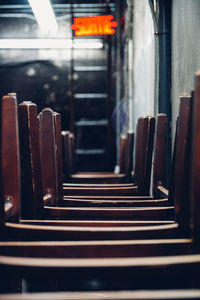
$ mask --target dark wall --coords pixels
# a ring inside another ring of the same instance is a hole
[[[87,121],[106,120],[108,116],[107,107],[107,71],[106,67],[107,61],[107,53],[105,48],[101,49],[74,49],[72,54],[72,49],[16,49],[0,49],[0,97],[8,93],[17,93],[17,98],[19,103],[23,101],[31,101],[37,104],[39,113],[45,107],[49,107],[61,114],[62,120],[62,130],[70,130],[71,108],[71,78],[73,77],[74,111],[74,131],[76,135],[77,145],[80,149],[80,165],[87,169],[88,165],[88,157],[85,158],[86,164],[81,162],[84,151],[88,149],[97,149],[97,154],[101,151],[101,162],[99,157],[94,158],[91,166],[91,170],[95,169],[99,161],[99,167],[103,169],[111,164],[105,161],[106,150],[108,146],[107,135],[107,125],[101,123],[99,127],[95,126],[79,126],[79,121]],[[2,17],[0,13],[0,37],[5,39],[8,38],[20,39],[35,38],[47,38],[47,37],[42,35],[35,20],[29,18],[19,17]],[[58,36],[47,36],[50,38],[61,38],[72,39],[72,34],[70,26],[71,20],[70,18],[59,23],[59,31]],[[71,68],[72,64],[73,57],[73,76]]]
[[[71,55],[70,50],[48,49],[0,49],[0,76],[1,80],[0,89],[0,96],[1,96],[9,92],[16,92],[18,101],[21,102],[27,100],[37,103],[39,111],[45,107],[49,107],[62,114],[63,125],[63,129],[68,129],[70,116],[69,111],[69,79],[70,61]],[[28,18],[12,18],[0,18],[0,34],[1,38],[18,38],[22,39],[29,38],[39,38],[39,33],[38,26],[35,21]],[[66,21],[62,26],[71,26]],[[66,31],[65,37],[68,38],[68,32]]]

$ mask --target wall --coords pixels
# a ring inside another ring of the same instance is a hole
[[[179,101],[179,97],[180,93],[189,93],[194,87],[194,75],[197,70],[200,69],[200,4],[200,0],[174,0],[172,4],[172,116],[173,136],[174,138],[175,125],[175,121],[178,114]]]
[[[151,12],[150,9],[148,0],[134,0],[133,3],[133,45],[134,49],[133,58],[133,103],[134,107],[133,114],[133,129],[135,127],[138,117],[143,116],[150,115],[154,115],[154,51],[155,47],[154,42],[154,30]]]
[[[200,69],[200,11],[200,0],[172,0],[172,62],[171,85],[172,119],[172,141],[174,140],[175,124],[178,113],[179,105],[179,97],[180,93],[189,93],[194,87],[194,75],[197,70]],[[155,58],[154,54],[155,50],[155,41],[153,23],[148,1],[144,0],[132,0],[134,8],[133,11],[133,47],[134,52],[133,61],[133,105],[134,109],[132,114],[133,116],[133,129],[139,116],[144,116],[148,114],[154,114],[154,108],[158,105],[153,101],[156,101],[154,86],[154,82]]]
[[[39,113],[45,107],[49,107],[61,114],[62,124],[62,130],[69,130],[73,124],[77,149],[77,170],[82,171],[109,171],[113,170],[113,161],[115,156],[109,157],[111,153],[108,136],[109,120],[108,116],[107,81],[107,51],[102,38],[102,48],[98,49],[88,44],[92,37],[85,39],[79,39],[74,37],[76,47],[73,51],[69,48],[61,49],[54,47],[50,49],[39,48],[17,49],[14,43],[12,49],[0,49],[0,76],[1,80],[0,91],[0,98],[4,95],[11,92],[15,92],[19,103],[23,101],[31,101],[37,104]],[[56,36],[52,33],[43,36],[36,22],[28,17],[19,18],[13,13],[6,17],[0,13],[0,37],[5,38],[12,38],[19,39],[24,42],[28,39],[52,38],[56,47],[57,40],[55,38],[59,37],[71,41],[72,36],[71,23],[69,19],[59,20],[59,27]],[[87,46],[84,50],[80,44],[84,40]],[[71,105],[71,96],[73,92],[73,105]],[[73,87],[72,84],[72,70],[73,72]]]
[[[38,105],[38,111],[41,111],[45,107],[49,107],[62,114],[63,129],[69,129],[70,112],[69,101],[70,97],[69,92],[69,81],[70,69],[71,49],[0,49],[0,75],[1,79],[0,92],[0,97],[10,92],[16,92],[18,101],[19,102],[30,100]],[[21,39],[32,38],[36,39],[41,37],[41,33],[36,22],[29,18],[17,18],[13,13],[12,17],[0,17],[0,34],[1,38],[10,38]],[[70,38],[71,36],[69,30],[71,24],[67,21],[63,21],[60,25],[60,29],[63,33],[62,38]]]

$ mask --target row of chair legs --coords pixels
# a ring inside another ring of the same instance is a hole
[[[151,198],[145,193],[142,197],[137,180],[132,188],[132,194],[127,196],[126,187],[102,186],[62,186],[63,197],[59,191],[59,160],[55,129],[55,114],[46,109],[40,116],[38,122],[36,106],[26,103],[21,105],[18,119],[16,98],[12,96],[5,96],[2,101],[1,135],[2,155],[1,235],[0,252],[0,272],[1,276],[0,287],[1,293],[18,292],[93,291],[93,293],[61,294],[64,299],[83,298],[95,299],[94,290],[103,294],[98,297],[134,299],[138,294],[132,290],[157,290],[151,298],[167,296],[165,289],[172,289],[168,295],[175,299],[181,298],[184,292],[179,289],[187,289],[184,294],[191,298],[199,295],[200,260],[199,247],[199,206],[198,202],[199,180],[199,146],[200,84],[200,73],[196,78],[196,87],[194,97],[182,95],[177,130],[174,165],[172,169],[173,179],[168,199]],[[146,140],[146,153],[151,152],[150,138],[144,138],[138,142],[141,150]],[[148,184],[148,177],[139,178],[142,167],[140,163],[136,168],[136,178]],[[144,118],[141,127],[148,125],[148,129],[156,122],[149,118]],[[157,185],[157,193],[166,195],[162,180]],[[59,295],[51,294],[48,299],[59,297]],[[45,140],[50,141],[51,147],[46,147]],[[145,159],[145,169],[151,162]],[[144,157],[144,153],[138,153],[139,157]],[[118,200],[120,196],[120,207],[116,204]],[[142,292],[143,300],[146,296],[146,292]],[[161,294],[157,296],[158,290],[162,290]],[[123,206],[123,201],[130,204]],[[20,139],[18,133],[18,123],[20,132]],[[118,292],[129,289],[129,292]],[[160,206],[153,205],[157,201]],[[49,122],[47,127],[45,119]],[[53,184],[51,177],[55,178]]]

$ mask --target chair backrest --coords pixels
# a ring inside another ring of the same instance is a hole
[[[148,117],[148,125],[147,144],[147,150],[146,157],[145,176],[145,194],[149,194],[150,192],[151,177],[152,169],[152,159],[154,143],[155,127],[155,123],[156,119],[153,117]]]
[[[4,200],[3,186],[2,181],[2,171],[1,162],[0,164],[0,240],[4,240],[4,236],[5,222]]]
[[[120,137],[120,141],[119,158],[118,162],[119,168],[119,172],[117,172],[123,174],[125,170],[125,163],[126,149],[127,139],[127,135],[123,134]]]
[[[42,188],[41,165],[40,157],[39,138],[39,124],[37,112],[37,107],[34,103],[28,102],[24,102],[19,105],[19,128],[20,144],[21,178],[21,215],[23,219],[34,219],[41,218],[43,211],[43,193]]]
[[[41,162],[43,190],[43,195],[50,194],[52,198],[52,205],[56,206],[58,203],[58,188],[57,173],[56,150],[55,132],[54,119],[53,111],[49,108],[45,108],[39,115],[39,126],[40,146]]]
[[[153,190],[154,196],[157,192],[158,185],[159,186],[166,187],[166,144],[167,122],[167,118],[166,114],[158,114],[157,117],[156,127],[155,140],[154,160],[153,171]]]
[[[125,157],[125,161],[124,172],[128,180],[132,179],[131,178],[131,174],[133,170],[133,155],[134,137],[134,132],[130,131],[128,131],[127,134],[126,148]]]
[[[68,138],[69,154],[69,164],[70,174],[73,174],[75,170],[75,139],[74,134],[70,132],[69,136],[68,134]]]
[[[135,159],[135,166],[134,179],[135,183],[138,187],[138,192],[142,194],[149,194],[150,190],[150,183],[152,163],[152,159],[153,145],[155,129],[155,118],[153,117],[147,117],[143,118],[139,118],[138,121],[136,135]]]
[[[2,179],[2,184],[3,194],[5,206],[5,211],[6,219],[13,217],[19,221],[20,213],[19,214],[20,192],[20,165],[19,142],[18,123],[18,119],[17,104],[16,95],[10,94],[2,98],[2,102],[1,106],[2,110],[1,121],[1,155]]]
[[[137,182],[140,182],[139,173],[141,161],[140,156],[141,154],[140,149],[142,142],[142,132],[144,120],[142,117],[138,119],[136,131],[136,135],[135,150],[135,156],[134,175],[134,183],[137,184]],[[146,126],[146,121],[145,124]],[[144,170],[143,171],[144,173]]]
[[[61,126],[61,115],[58,113],[54,112],[54,116],[55,132],[56,150],[56,161],[57,171],[58,197],[58,203],[63,197],[63,164],[62,149],[62,145]]]
[[[70,175],[69,158],[69,146],[68,144],[69,140],[68,136],[70,133],[70,131],[63,131],[61,132],[62,138],[62,146],[63,152],[62,150],[63,156],[63,169],[64,177],[64,181],[67,182],[70,180]]]
[[[170,175],[169,186],[169,195],[168,199],[169,205],[174,205],[174,197],[175,181],[175,162],[176,156],[177,140],[177,133],[179,118],[179,116],[178,115],[176,122],[176,127],[174,141],[173,151],[171,165]]]
[[[191,192],[190,196],[191,200],[191,213],[192,217],[191,220],[191,224],[190,224],[198,247],[199,247],[200,241],[200,185],[200,71],[196,74],[195,83],[195,91],[193,95],[194,97],[193,111],[192,130],[192,144],[191,142],[192,148],[192,156],[191,171],[190,175],[191,179]]]
[[[190,185],[190,178],[191,156],[191,134],[192,112],[192,100],[193,100],[189,94],[181,94],[180,99],[179,116],[177,129],[176,148],[175,156],[174,185],[174,200],[176,220],[184,230],[189,229],[190,215],[190,201],[189,197]]]

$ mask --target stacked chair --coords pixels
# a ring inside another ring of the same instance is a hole
[[[134,133],[130,131],[126,134],[121,135],[120,140],[120,149],[119,160],[118,164],[115,168],[115,172],[81,172],[75,173],[74,171],[76,163],[75,148],[75,141],[73,133],[67,131],[63,131],[62,134],[63,143],[64,157],[63,161],[64,163],[64,167],[66,171],[66,177],[67,181],[81,183],[112,183],[118,183],[130,181],[131,177],[132,155],[131,157],[133,147],[134,137]]]
[[[171,182],[169,192],[165,189],[165,146],[166,116],[158,116],[156,124],[153,176],[153,195],[150,194],[150,184],[155,121],[154,117],[139,118],[135,146],[135,163],[133,180],[129,177],[126,182],[118,182],[119,178],[102,183],[97,176],[94,182],[62,183],[62,153],[60,115],[46,108],[38,115],[37,106],[29,101],[19,105],[19,119],[16,98],[13,94],[2,97],[1,131],[1,196],[0,207],[1,211],[0,274],[0,299],[173,299],[191,299],[200,298],[200,256],[199,252],[200,220],[199,192],[200,180],[200,162],[199,158],[200,140],[200,73],[197,73],[195,91],[192,95],[181,94],[171,174]],[[39,292],[46,292],[46,294],[36,294]],[[7,293],[19,293],[12,295]]]
[[[44,194],[51,194],[52,198],[51,200],[53,205],[64,206],[68,206],[67,208],[61,207],[55,209],[54,207],[45,207],[46,218],[59,218],[68,219],[72,218],[85,219],[89,220],[92,216],[92,220],[107,219],[113,220],[116,219],[139,219],[137,218],[150,220],[150,218],[155,219],[169,218],[171,213],[173,213],[173,207],[158,208],[156,209],[148,208],[144,209],[134,208],[124,209],[124,208],[116,210],[111,208],[100,209],[90,208],[84,209],[86,208],[69,207],[68,198],[61,199],[62,190],[56,188],[60,185],[60,177],[56,183],[56,174],[62,174],[57,170],[57,166],[62,164],[50,163],[57,159],[57,151],[59,148],[59,143],[56,144],[55,131],[54,113],[50,109],[45,109],[40,116],[40,135],[42,167],[43,189]],[[143,168],[140,166],[140,170],[145,171],[140,175],[141,179],[137,180],[143,183],[142,184],[143,190],[145,190],[145,182],[149,187],[150,176],[145,167],[146,165],[150,165],[148,159],[148,164],[146,163],[147,159],[144,159]],[[26,112],[27,125],[31,115],[32,116],[31,120],[36,124],[32,127],[36,128],[37,120],[31,112],[31,108],[32,104],[24,103],[20,105],[20,109],[25,109],[27,113]],[[106,188],[103,186],[95,187],[99,192],[116,191],[123,189],[112,185]],[[138,190],[137,186],[132,186],[131,188],[133,192]],[[32,137],[31,131],[31,127],[26,126],[27,130],[29,130],[29,133]],[[146,154],[150,152],[148,147],[144,147]],[[26,148],[24,152],[27,153],[29,148]],[[23,132],[23,136],[29,135]],[[146,173],[148,174],[148,183],[146,179],[147,178]],[[25,147],[29,144],[24,142]],[[146,118],[147,121],[153,118]],[[23,123],[26,118],[23,118]],[[35,175],[38,179],[38,174]],[[90,190],[93,191],[93,186]],[[33,157],[34,153],[30,156]],[[78,187],[79,190],[83,189]],[[30,144],[30,150],[32,147]],[[146,126],[147,130],[148,126]]]
[[[125,202],[125,200],[153,199],[153,197],[149,195],[150,191],[151,168],[152,162],[152,155],[154,135],[155,119],[151,117],[141,118],[138,121],[138,125],[136,139],[135,171],[134,173],[130,167],[133,166],[132,161],[133,154],[132,151],[132,141],[130,142],[131,133],[128,133],[128,142],[126,148],[124,163],[127,176],[130,183],[114,184],[83,184],[63,183],[64,191],[68,200],[70,200],[66,193],[77,193],[81,192],[80,196],[71,195],[74,199],[79,198],[86,199],[104,200],[99,202],[99,204],[109,204],[109,201],[104,201],[106,200],[110,200],[113,206],[113,199],[123,200],[122,204],[131,204],[131,201]],[[154,163],[154,173],[153,188],[155,197],[161,194],[167,197],[168,192],[164,189],[166,173],[165,172],[165,161],[166,135],[166,115],[160,113],[157,117],[156,140],[156,147]],[[102,191],[102,186],[104,189],[104,195],[99,196],[97,195],[82,195],[93,192],[94,187],[98,194],[101,192],[98,188]],[[124,156],[122,151],[120,151],[120,157]],[[115,201],[114,204],[120,204],[120,201]],[[116,192],[117,196],[110,195],[110,193],[115,194]],[[82,204],[87,203],[86,201],[81,201]],[[159,204],[159,200],[153,204]],[[153,202],[145,202],[145,206],[147,203],[151,203]],[[134,175],[133,178],[131,176],[132,172]],[[74,203],[78,203],[78,201],[74,201]],[[97,204],[98,200],[94,203]]]
[[[81,195],[84,194],[91,193],[91,191],[94,196],[94,189],[98,189],[100,186],[101,193],[106,195],[113,194],[119,195],[120,194],[124,196],[129,195],[140,193],[145,194],[149,192],[148,190],[150,175],[151,166],[148,166],[149,161],[151,161],[153,147],[153,143],[155,126],[155,118],[151,117],[144,118],[140,118],[138,121],[137,132],[137,137],[140,137],[137,141],[136,149],[140,148],[140,151],[136,152],[136,167],[137,171],[140,167],[144,168],[141,170],[139,170],[139,174],[135,174],[135,183],[138,181],[138,183],[134,184],[132,179],[131,172],[133,152],[133,140],[134,134],[129,131],[126,138],[122,137],[121,140],[120,147],[119,168],[121,172],[120,174],[110,173],[79,173],[71,174],[72,181],[79,181],[77,183],[64,184],[64,189],[66,189],[66,193],[72,193],[71,189],[75,188],[75,194],[77,194],[77,188],[82,188]],[[83,182],[89,180],[94,183],[89,183],[85,184],[79,182],[81,181]],[[74,151],[69,149],[68,153]],[[139,165],[143,159],[142,166]],[[72,146],[69,140],[68,145]],[[71,157],[73,157],[69,155],[69,162]],[[97,190],[98,196],[99,194],[99,190]],[[136,185],[134,188],[133,185]]]

